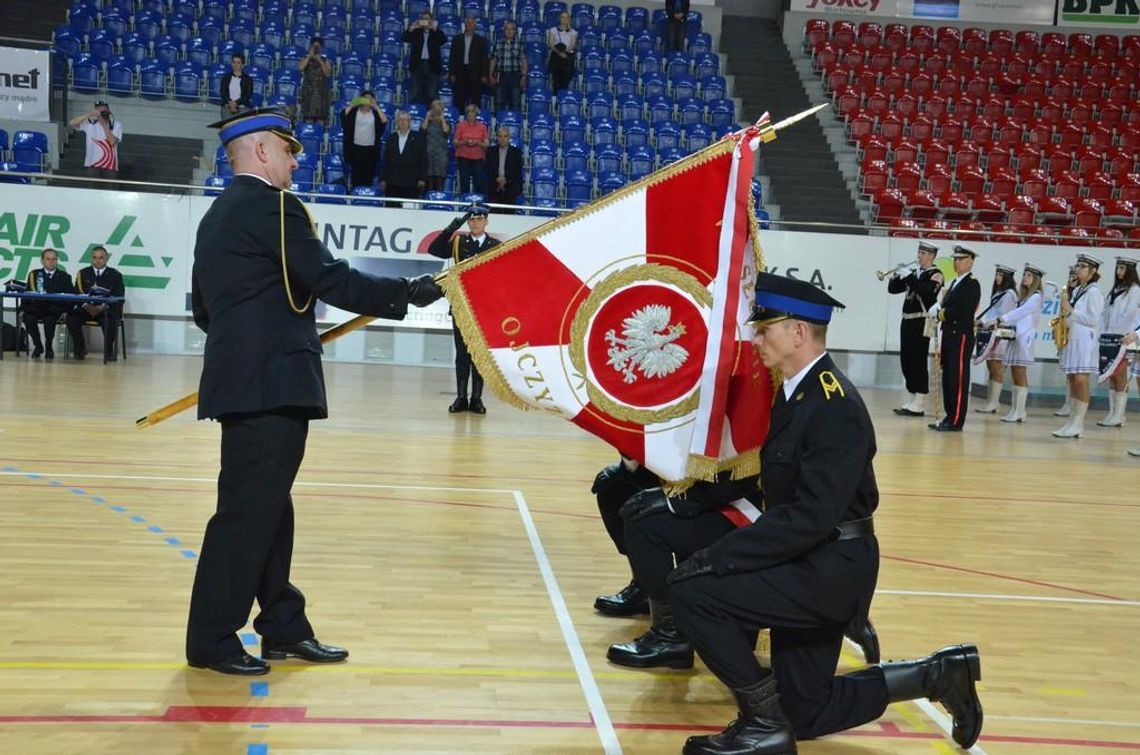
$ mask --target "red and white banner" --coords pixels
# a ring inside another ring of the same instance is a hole
[[[746,321],[761,255],[748,197],[755,156],[754,130],[714,145],[568,215],[553,220],[455,268],[443,283],[457,320],[478,367],[497,394],[512,404],[558,414],[601,438],[679,488],[729,469],[739,476],[758,472],[758,451],[767,431],[772,392],[771,379],[752,349]]]

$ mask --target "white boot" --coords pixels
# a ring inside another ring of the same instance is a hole
[[[1064,404],[1057,410],[1053,414],[1060,417],[1068,417],[1071,413],[1071,397],[1067,395]]]
[[[1128,455],[1135,457],[1140,457],[1140,447],[1136,447],[1128,450]]]
[[[1052,433],[1055,437],[1064,438],[1079,438],[1083,435],[1085,415],[1088,409],[1088,403],[1074,399],[1071,400],[1072,414],[1068,424]]]
[[[1000,419],[1004,422],[1013,422],[1018,423],[1023,422],[1026,418],[1026,406],[1028,394],[1028,387],[1014,385],[1012,389],[1012,405],[1009,413]]]
[[[1000,398],[1003,382],[990,380],[988,398],[987,404],[982,407],[977,408],[975,412],[990,414],[996,413],[1000,403]]]
[[[912,395],[912,399],[908,407],[912,411],[918,413],[925,413],[926,396],[927,394],[916,393]]]
[[[1097,422],[1097,425],[1103,427],[1119,427],[1124,425],[1124,411],[1126,407],[1127,399],[1127,392],[1122,392],[1114,390],[1110,390],[1109,395],[1109,413],[1104,419]]]

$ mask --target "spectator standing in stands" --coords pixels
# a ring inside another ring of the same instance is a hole
[[[299,61],[298,68],[302,73],[302,81],[299,94],[299,119],[305,122],[326,123],[330,106],[330,83],[332,72],[332,65],[323,54],[323,38],[313,37],[308,54]]]
[[[57,301],[24,300],[21,308],[24,327],[30,335],[34,348],[31,358],[43,356],[48,360],[54,360],[53,346],[56,324],[72,305]],[[26,286],[30,292],[53,294],[75,293],[69,274],[58,268],[59,256],[53,248],[46,248],[41,255],[42,267],[29,273]],[[45,341],[41,341],[38,325],[42,322]],[[44,345],[46,340],[46,354]]]
[[[515,204],[523,189],[522,154],[520,148],[510,145],[510,130],[505,126],[500,126],[496,131],[497,144],[488,150],[484,170],[487,180],[485,193],[488,201],[494,204]]]
[[[221,79],[219,96],[222,100],[221,114],[222,118],[228,117],[252,108],[253,82],[252,77],[244,71],[245,59],[243,53],[234,53],[231,58],[231,71],[226,73]]]
[[[548,61],[548,72],[550,76],[553,91],[557,92],[567,89],[575,71],[574,57],[576,50],[578,38],[578,32],[570,27],[570,15],[566,10],[560,14],[558,26],[549,29],[547,35],[547,44],[549,52]]]
[[[425,135],[428,166],[428,174],[427,188],[432,191],[442,191],[445,185],[450,159],[448,141],[451,126],[448,120],[441,101],[436,99],[431,102],[430,108],[421,123],[421,129]]]
[[[84,165],[89,175],[98,178],[117,178],[119,169],[118,146],[123,137],[123,127],[121,122],[114,119],[108,104],[104,101],[97,101],[93,110],[75,117],[69,123],[70,128],[81,131],[85,134],[86,150]]]
[[[67,315],[67,326],[72,337],[75,359],[83,360],[87,352],[83,328],[85,322],[93,321],[102,327],[104,339],[104,361],[117,361],[115,345],[118,323],[122,316],[123,303],[100,304],[93,302],[87,302],[79,305]],[[108,266],[109,255],[105,247],[98,245],[91,250],[92,265],[82,269],[76,274],[75,285],[77,293],[95,295],[105,290],[105,295],[113,297],[123,297],[125,293],[124,277],[117,269]]]
[[[397,198],[420,198],[425,187],[427,176],[427,155],[423,137],[410,129],[411,119],[407,112],[399,111],[396,116],[396,132],[389,135],[385,149],[381,189],[386,196]]]
[[[411,101],[427,105],[438,97],[438,82],[441,71],[441,48],[446,42],[446,37],[439,28],[430,11],[425,9],[417,20],[412,22],[402,36],[402,41],[410,46],[410,54],[408,65],[411,81]]]
[[[359,186],[371,187],[375,178],[376,166],[380,156],[381,138],[390,118],[378,107],[374,94],[366,90],[343,110],[341,118],[344,137],[344,156],[351,169],[351,185],[353,189]]]
[[[459,179],[457,190],[459,194],[478,192],[483,188],[482,167],[490,141],[488,128],[486,124],[478,120],[479,108],[473,104],[466,106],[466,118],[457,124],[454,137]]]
[[[690,8],[690,0],[666,0],[667,26],[667,34],[666,39],[667,51],[683,51],[686,34],[686,27],[687,19]]]
[[[517,34],[517,24],[509,20],[505,22],[503,38],[497,41],[490,62],[490,83],[495,86],[496,98],[496,107],[501,111],[506,110],[521,111],[521,94],[525,87],[527,70],[526,61],[521,42]]]
[[[481,105],[482,86],[486,82],[488,67],[488,39],[475,33],[476,19],[471,15],[465,19],[463,33],[453,38],[449,56],[449,77],[453,87],[453,104],[460,109],[471,103]]]

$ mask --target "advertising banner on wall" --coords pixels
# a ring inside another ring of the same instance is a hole
[[[1015,23],[1019,25],[1052,25],[1054,16],[1054,0],[791,0],[790,10],[821,14],[861,15],[872,17],[884,22],[891,19],[929,19],[933,20],[1005,23]],[[1100,2],[1103,0],[1056,0],[1058,2]],[[1133,0],[1119,0],[1126,3]]]
[[[128,315],[187,318],[194,239],[197,226],[213,199],[0,184],[0,281],[25,278],[37,266],[44,247],[58,251],[64,269],[71,273],[90,263],[90,249],[98,243],[108,248],[111,264],[126,276]],[[829,345],[836,350],[870,352],[897,351],[902,296],[891,296],[874,273],[914,259],[917,240],[871,236],[765,231],[760,236],[767,270],[807,281],[828,291],[847,306],[832,319]],[[412,276],[441,270],[443,262],[425,253],[430,242],[459,213],[310,204],[319,235],[335,256],[347,258],[359,269],[385,276]],[[1059,311],[1059,289],[1080,248],[986,242],[969,245],[980,253],[974,272],[982,285],[985,304],[997,262],[1021,270],[1026,261],[1042,267],[1055,286],[1048,289],[1045,310],[1038,324],[1037,357],[1056,358],[1048,320]],[[411,310],[405,322],[383,321],[386,326],[451,330],[447,301],[441,301],[426,310]],[[545,218],[492,215],[487,232],[505,239],[539,226]],[[317,317],[323,322],[338,322],[348,315],[321,305]],[[1104,259],[1107,271],[1117,250],[1101,248],[1091,252]],[[940,257],[950,257],[953,242],[940,242]],[[519,281],[519,297],[527,297],[528,281]]]
[[[1140,28],[1140,3],[1135,0],[1057,0],[1057,17],[1059,25],[1103,26],[1121,30],[1128,34],[1128,29]]]
[[[50,120],[49,109],[51,91],[50,72],[51,74],[50,53],[45,50],[32,50],[0,46],[0,119],[5,118],[46,122]]]
[[[899,14],[898,5],[898,0],[791,0],[790,10],[794,11],[829,14],[854,15],[864,15],[874,17],[894,17]]]

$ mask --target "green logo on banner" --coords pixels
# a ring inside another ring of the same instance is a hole
[[[1062,21],[1092,24],[1117,24],[1140,25],[1140,6],[1136,0],[1062,0],[1061,17]]]
[[[171,279],[168,273],[174,257],[149,255],[140,234],[132,232],[138,216],[126,215],[121,218],[104,241],[87,241],[80,256],[75,260],[76,245],[67,243],[68,236],[75,242],[71,221],[67,216],[28,214],[21,216],[14,212],[0,213],[0,280],[25,279],[30,271],[38,266],[40,256],[44,249],[50,247],[58,252],[63,267],[73,273],[90,262],[92,248],[101,244],[107,248],[111,265],[123,272],[126,288],[161,290],[166,288]]]

